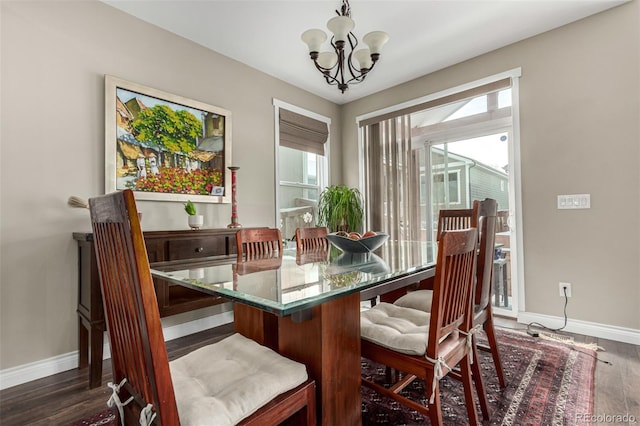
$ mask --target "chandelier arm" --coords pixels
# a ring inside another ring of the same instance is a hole
[[[350,32],[347,37],[351,49],[348,56],[346,61],[345,61],[349,71],[352,77],[347,83],[351,81],[357,80],[362,74],[353,64],[352,60],[352,56],[354,51],[358,44],[358,40],[354,34]]]
[[[321,72],[328,84],[333,85],[338,85],[342,83],[337,78],[339,71],[339,67],[334,66],[334,68],[328,69],[323,67],[318,64],[317,59],[313,59],[313,62],[317,70]],[[335,72],[334,75],[331,75],[331,70],[335,68]]]
[[[365,78],[375,65],[376,62],[373,62],[371,67],[365,72],[361,73],[357,76],[355,76],[346,82],[346,84],[357,83],[363,82]]]
[[[356,80],[364,74],[364,73],[358,71],[356,67],[353,65],[352,60],[352,54],[349,54],[348,61],[346,61],[348,70],[352,78],[348,80],[350,81],[348,82]]]
[[[349,1],[347,0],[343,0],[342,5],[340,11],[336,10],[337,15],[340,16],[345,16],[350,17],[351,13],[350,12],[350,8]]]

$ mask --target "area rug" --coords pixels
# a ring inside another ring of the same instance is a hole
[[[490,353],[483,351],[479,353],[491,416],[490,425],[573,425],[581,423],[578,419],[593,412],[594,378],[596,359],[595,350],[545,338],[534,338],[522,332],[496,329],[506,384],[506,389],[500,389]],[[408,409],[368,388],[362,387],[363,425],[416,425],[429,424],[429,420],[417,412]],[[462,383],[446,377],[441,382],[441,397],[444,425],[458,425],[469,424],[464,401]],[[363,358],[362,364],[363,374],[384,382],[385,369]],[[426,395],[423,381],[414,381],[405,391],[405,395],[424,404]],[[479,343],[487,344],[484,335],[479,334]],[[478,405],[477,410],[480,419],[481,413]]]
[[[551,339],[533,338],[521,332],[496,329],[507,386],[504,390],[499,388],[490,354],[483,351],[479,353],[491,414],[491,425],[537,426],[542,425],[571,425],[580,424],[580,418],[593,412],[594,378],[596,355],[594,350]],[[429,425],[429,420],[420,414],[376,393],[368,388],[362,387],[362,425]],[[457,426],[469,423],[464,402],[462,384],[446,377],[441,382],[441,398],[445,425]],[[71,426],[107,425],[112,426],[120,425],[117,413],[110,408],[77,422]],[[377,380],[384,380],[385,369],[363,358],[362,363],[363,375],[372,376]],[[405,390],[407,396],[423,403],[426,396],[424,382],[417,380]],[[484,336],[479,333],[479,342],[486,344]],[[481,417],[479,406],[477,415]]]

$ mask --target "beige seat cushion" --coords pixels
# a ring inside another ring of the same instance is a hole
[[[307,371],[304,365],[284,357],[271,350],[239,334],[234,334],[217,343],[199,349],[171,362],[170,367],[181,425],[234,425],[280,394],[297,386],[307,380]]]
[[[431,312],[433,291],[431,290],[417,290],[415,291],[411,291],[406,294],[395,301],[394,304],[397,306],[405,307],[424,311],[425,312]]]
[[[393,304],[383,302],[361,313],[361,337],[366,340],[401,353],[413,355],[425,355],[429,329],[430,314],[419,310],[397,306]]]

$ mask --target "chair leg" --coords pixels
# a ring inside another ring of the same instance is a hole
[[[475,335],[473,338],[472,350],[473,354],[472,374],[473,380],[475,384],[476,389],[476,393],[480,404],[482,415],[484,420],[488,421],[490,420],[490,416],[485,387],[480,367],[480,362],[478,357],[478,353],[477,349]]]
[[[483,323],[483,328],[487,336],[489,346],[492,356],[499,382],[500,388],[505,388],[506,384],[505,383],[503,371],[501,363],[495,331],[493,321],[493,317],[491,313],[489,313],[488,317],[484,324]]]
[[[469,361],[469,357],[465,357],[460,363],[461,373],[464,390],[465,399],[465,403],[469,419],[469,424],[472,426],[477,426],[479,423],[477,415],[475,400],[473,393],[473,389],[471,371],[471,367]]]
[[[305,412],[306,416],[305,423],[306,426],[316,426],[317,422],[316,396],[316,388],[315,383],[313,387],[307,394],[307,403]]]
[[[428,412],[430,420],[431,425],[442,425],[443,421],[439,388],[439,380],[436,386],[434,392],[434,400],[433,404],[429,404],[429,400],[431,397],[431,391],[432,389],[431,384],[434,379],[434,370],[428,370],[426,376],[426,380],[425,380],[427,392],[427,400]]]

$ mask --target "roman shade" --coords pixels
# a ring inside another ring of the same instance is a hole
[[[281,108],[279,110],[279,130],[280,146],[282,146],[319,155],[325,155],[324,146],[328,138],[329,131],[327,123]]]

